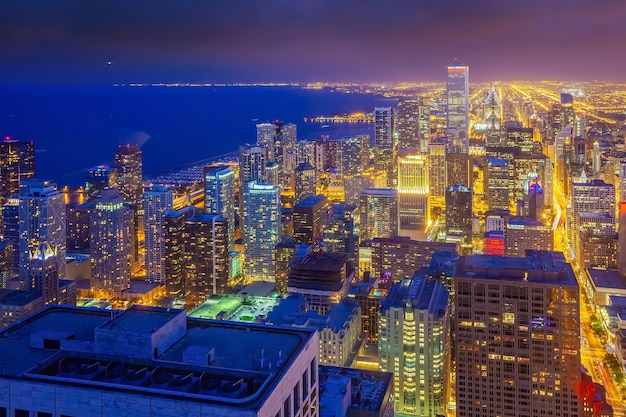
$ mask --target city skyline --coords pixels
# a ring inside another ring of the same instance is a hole
[[[626,60],[619,52],[626,5],[606,0],[595,2],[561,0],[550,2],[535,0],[521,3],[513,2],[484,1],[477,4],[454,0],[435,2],[396,1],[383,5],[373,1],[317,2],[291,2],[275,1],[258,3],[230,2],[170,5],[164,2],[57,2],[5,2],[0,8],[0,78],[1,83],[56,84],[134,82],[194,82],[349,81],[360,82],[435,81],[442,80],[441,69],[456,59],[472,68],[472,79],[477,82],[497,79],[560,80],[625,79],[621,70]]]

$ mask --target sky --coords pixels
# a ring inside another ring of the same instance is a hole
[[[444,81],[446,65],[455,59],[469,66],[471,81],[520,80],[626,80],[626,0],[194,0],[1,0],[0,5],[0,84],[47,84],[157,82],[304,82],[311,81],[366,82]]]

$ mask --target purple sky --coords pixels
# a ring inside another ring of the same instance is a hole
[[[595,79],[626,80],[626,1],[622,0],[226,0],[27,0],[3,0],[0,4],[0,84],[23,83],[93,83],[175,81],[202,82],[241,81],[444,81],[445,66],[455,58],[470,66],[470,80],[477,81],[527,79],[590,80]]]

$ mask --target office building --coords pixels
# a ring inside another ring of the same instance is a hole
[[[525,257],[526,250],[545,250],[552,251],[554,248],[554,233],[550,224],[546,224],[539,220],[535,220],[529,217],[519,216],[515,216],[508,219],[505,236],[506,244],[505,252],[506,256],[515,257]]]
[[[421,277],[410,279],[404,279],[392,288],[382,303],[380,313],[378,349],[381,370],[393,373],[394,381],[395,412],[401,415],[430,416],[445,414],[445,406],[449,366],[449,293],[439,281]]]
[[[456,289],[454,322],[456,367],[456,405],[458,417],[485,416],[527,417],[543,415],[562,416],[581,416],[581,407],[577,394],[578,383],[580,379],[580,301],[578,284],[574,272],[561,253],[545,251],[529,251],[524,258],[477,255],[463,258],[458,263],[455,278]]]
[[[518,148],[522,152],[528,154],[532,154],[534,149],[534,132],[533,128],[513,127],[507,127],[505,130],[505,141],[504,146],[507,147]]]
[[[455,252],[457,245],[453,243],[417,241],[405,236],[397,236],[389,238],[375,238],[371,240],[371,276],[376,277],[388,277],[391,281],[395,283],[407,277],[412,277],[415,272],[421,268],[429,266],[433,252],[440,250],[451,250]]]
[[[231,168],[225,165],[205,168],[204,172],[205,184],[205,212],[211,214],[216,214],[226,219],[228,223],[228,247],[229,251],[234,251],[235,231],[235,175]]]
[[[392,188],[366,188],[361,191],[359,207],[360,219],[360,238],[361,242],[373,239],[377,237],[393,237],[399,235],[398,191]]]
[[[424,113],[427,113],[428,108],[425,106],[422,98],[408,97],[403,97],[398,102],[397,122],[398,138],[398,147],[401,149],[414,149],[419,152],[425,152],[421,149],[422,139],[426,137],[428,133],[428,125],[424,126]]]
[[[6,137],[0,143],[0,204],[4,204],[6,199],[9,197],[18,195],[20,191],[20,184],[23,179],[31,179],[35,177],[35,149],[34,142],[30,141],[22,141]]]
[[[574,106],[574,99],[572,94],[568,93],[561,93],[560,96],[561,125],[566,126],[570,125],[572,127],[576,125]]]
[[[164,238],[165,276],[166,293],[169,298],[176,299],[182,299],[185,295],[185,248],[186,244],[185,237],[185,222],[193,213],[193,206],[188,206],[178,210],[172,210],[165,214],[164,221]]]
[[[282,233],[280,187],[259,183],[253,181],[246,184],[244,191],[243,206],[243,231],[244,251],[246,259],[245,266],[245,276],[248,281],[275,281],[275,271],[274,248],[280,241]]]
[[[185,298],[187,306],[196,306],[213,294],[220,293],[226,293],[229,287],[229,260],[228,233],[228,222],[223,216],[198,212],[185,220],[183,240],[184,250],[185,292]]]
[[[89,229],[90,241],[95,243],[90,247],[91,269],[91,289],[97,299],[121,298],[121,293],[130,287],[131,278],[132,214],[132,209],[125,205],[123,199],[116,188],[101,190],[100,197],[94,201],[94,207],[90,214],[90,224]]]
[[[56,256],[57,272],[60,279],[64,279],[66,270],[66,232],[65,203],[63,194],[58,191],[56,185],[50,182],[36,179],[26,179],[21,181],[19,200],[19,249],[20,263],[19,276],[21,281],[27,283],[31,282],[32,275],[30,269],[30,261],[31,253],[43,243],[47,243]]]
[[[619,166],[619,183],[618,181],[619,187],[619,202],[621,202],[626,201],[626,161],[620,161]]]
[[[300,293],[306,298],[310,309],[317,311],[321,314],[326,314],[333,304],[340,302],[347,294],[348,283],[352,281],[354,274],[354,269],[346,254],[329,252],[313,252],[295,260],[290,266],[287,289],[288,293]]]
[[[21,322],[13,331],[18,330],[19,337],[2,337],[6,363],[0,382],[7,393],[0,401],[0,406],[12,416],[33,415],[58,415],[96,417],[112,415],[150,415],[155,416],[240,414],[258,417],[309,415],[308,410],[319,410],[317,358],[318,336],[314,330],[222,321],[186,318],[184,310],[136,306],[113,316],[110,311],[52,306]],[[27,394],[38,391],[41,395]]]
[[[409,154],[398,157],[398,197],[400,228],[413,229],[425,229],[429,223],[430,218],[429,197],[429,172],[428,159],[427,155],[421,154]]]
[[[297,203],[293,209],[293,236],[296,242],[303,243],[310,245],[318,244],[322,241],[324,228],[325,228],[329,209],[328,199],[322,195],[312,195]]]
[[[449,133],[452,137],[451,148],[453,153],[469,153],[469,67],[455,63],[447,67],[447,82],[446,87],[447,109],[447,114],[446,125]]]
[[[317,185],[316,170],[310,163],[306,162],[298,165],[295,170],[294,180],[295,196],[295,201],[296,203],[310,196],[315,196],[316,194]]]
[[[487,172],[486,191],[489,210],[508,210],[510,206],[509,195],[509,188],[510,178],[509,165],[508,161],[504,159],[488,158],[487,161]]]
[[[328,219],[328,223],[324,231],[323,244],[328,251],[346,253],[352,260],[356,260],[356,256],[358,247],[358,235],[355,231],[354,216],[357,209],[343,204],[332,204],[330,207],[330,213]]]
[[[457,242],[466,247],[471,246],[472,238],[472,189],[461,185],[455,185],[446,189],[445,199],[446,203],[445,215],[446,225],[446,242]]]
[[[160,283],[166,283],[164,259],[164,219],[166,214],[173,209],[173,191],[163,186],[154,186],[144,192],[143,197],[145,244],[145,258],[146,278],[149,282]]]
[[[580,245],[581,233],[590,230],[597,236],[606,235],[612,236],[616,230],[616,199],[615,188],[613,184],[608,184],[601,180],[590,180],[592,181],[578,183],[574,182],[571,185],[571,214],[567,219],[568,232],[573,244],[574,253],[580,254]],[[599,227],[601,223],[603,227]]]
[[[280,121],[276,121],[271,123],[263,123],[257,124],[257,146],[261,146],[267,149],[268,161],[276,162],[283,168],[287,166],[286,161],[286,155],[292,152],[297,140],[297,126],[294,124],[286,124]]]
[[[59,285],[58,264],[55,251],[43,240],[37,247],[32,249],[30,256],[29,270],[31,275],[32,287],[38,296],[42,298],[43,304],[59,303]]]

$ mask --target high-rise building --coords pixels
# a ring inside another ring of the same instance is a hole
[[[12,262],[13,274],[18,274],[20,269],[20,252],[19,248],[20,236],[19,207],[19,198],[8,198],[2,207],[2,234],[3,238],[12,242],[13,248],[13,255]]]
[[[486,191],[489,210],[508,210],[510,206],[509,195],[510,174],[508,161],[504,159],[488,158],[487,171]]]
[[[294,229],[293,236],[296,242],[312,245],[320,243],[323,237],[323,232],[327,222],[329,208],[328,199],[322,195],[315,195],[307,197],[303,200],[298,202],[293,208],[293,225]]]
[[[90,216],[95,207],[93,203],[89,201],[81,204],[68,204],[66,207],[66,225],[67,251],[77,253],[85,253],[89,251],[90,245]]]
[[[533,140],[534,136],[534,132],[533,128],[528,128],[507,126],[505,130],[505,141],[504,146],[509,147],[518,148],[521,152],[531,154],[529,153],[533,153],[534,144]]]
[[[355,231],[355,224],[354,216],[357,209],[353,206],[350,207],[343,204],[332,204],[328,218],[328,223],[325,228],[323,242],[325,248],[332,252],[339,252],[348,254],[350,260],[356,260],[357,256],[356,253],[358,249],[358,235]]]
[[[395,412],[407,416],[432,416],[445,414],[445,406],[449,366],[449,293],[438,280],[421,278],[405,279],[394,285],[380,306],[378,348],[380,364],[380,370],[394,373],[394,390]]]
[[[164,219],[166,214],[173,209],[173,191],[163,186],[154,186],[143,193],[144,224],[145,242],[145,259],[146,277],[149,282],[162,283],[166,282],[164,255]]]
[[[546,224],[539,220],[535,220],[529,217],[515,216],[510,218],[507,223],[505,236],[506,242],[505,255],[512,257],[524,257],[527,250],[547,250],[552,251],[554,248],[554,234],[550,224]]]
[[[397,236],[388,238],[374,238],[371,242],[371,268],[370,272],[373,277],[388,277],[391,281],[395,283],[407,277],[412,277],[415,272],[421,268],[429,266],[433,253],[438,250],[445,250],[456,251],[456,244],[452,243],[417,241],[405,236]]]
[[[167,296],[177,300],[185,297],[185,235],[185,222],[193,213],[193,206],[188,206],[181,209],[169,211],[165,216],[164,221],[165,282]]]
[[[316,195],[316,189],[317,185],[316,172],[315,168],[309,162],[303,162],[296,167],[294,176],[295,194],[295,199],[296,203],[310,196]]]
[[[578,254],[580,249],[580,238],[583,231],[591,230],[597,236],[604,235],[608,235],[612,236],[615,232],[616,218],[616,199],[615,188],[613,184],[608,184],[601,180],[596,179],[586,182],[579,183],[573,182],[571,185],[571,216],[567,220],[568,232],[573,244],[574,253]],[[600,221],[604,224],[608,224],[609,227],[598,228],[598,216],[594,215],[599,215],[607,220]]]
[[[455,63],[447,67],[447,83],[446,87],[447,109],[447,118],[446,123],[449,135],[452,136],[451,147],[453,153],[469,153],[469,67]]]
[[[626,201],[626,160],[624,161],[620,161],[619,166],[619,202],[621,202]]]
[[[419,123],[420,119],[420,111],[423,104],[423,99],[412,97],[403,97],[398,102],[397,124],[398,136],[398,147],[401,149],[411,148],[420,151],[420,127]]]
[[[464,153],[448,153],[446,156],[445,166],[446,174],[446,188],[456,185],[463,185],[472,189],[473,183],[473,158],[470,154]]]
[[[486,127],[486,146],[500,146],[502,139],[502,106],[500,98],[495,89],[493,85],[486,98],[483,106],[484,120]]]
[[[462,185],[455,185],[446,189],[446,207],[445,211],[446,229],[446,242],[458,242],[467,247],[471,245],[472,239],[472,189]]]
[[[214,167],[205,168],[204,174],[205,180],[205,212],[216,214],[226,219],[228,223],[228,248],[230,253],[234,250],[235,232],[235,173],[227,166],[218,166]]]
[[[428,157],[424,154],[411,154],[398,157],[398,193],[399,207],[400,227],[410,229],[423,229],[428,225],[430,217],[429,202],[429,174]]]
[[[429,192],[431,199],[431,205],[435,205],[440,208],[444,206],[445,191],[447,187],[446,172],[446,158],[447,152],[446,143],[442,140],[432,141],[428,144],[429,179]]]
[[[91,270],[91,289],[98,298],[120,298],[121,292],[130,288],[131,276],[132,217],[133,213],[131,208],[124,204],[123,198],[119,194],[116,188],[102,190],[98,199],[94,200],[94,206],[90,213],[90,223],[89,227],[90,241],[95,243],[90,246]]]
[[[33,248],[30,254],[29,270],[31,275],[32,287],[35,291],[37,295],[41,297],[44,305],[55,303],[59,303],[59,286],[58,263],[54,249],[43,240],[37,247]]]
[[[85,189],[89,195],[95,195],[100,190],[107,188],[114,188],[118,187],[117,180],[117,170],[107,165],[100,165],[95,167],[88,169],[86,176],[86,182]]]
[[[311,309],[323,314],[327,314],[333,304],[339,303],[347,294],[348,285],[354,277],[354,270],[346,254],[329,252],[312,252],[295,260],[290,266],[287,289],[288,293],[298,293],[304,295]]]
[[[283,168],[288,165],[285,159],[286,155],[292,151],[297,139],[297,126],[294,124],[286,124],[280,121],[276,121],[271,123],[263,123],[257,124],[257,146],[262,146],[267,149],[268,161],[276,162]]]
[[[6,198],[19,195],[20,184],[23,179],[35,178],[35,156],[34,141],[25,142],[7,137],[0,141],[0,204],[4,204]]]
[[[399,228],[398,191],[392,188],[366,188],[361,191],[359,207],[360,219],[360,238],[361,242],[373,239],[377,237],[391,237],[398,236]]]
[[[576,121],[574,107],[574,99],[572,94],[568,93],[561,93],[560,95],[561,123],[562,126],[567,126],[569,125],[573,127],[576,125]]]
[[[375,158],[376,168],[386,172],[388,181],[387,181],[389,187],[396,183],[396,164],[397,142],[395,136],[396,111],[391,107],[377,107],[374,109],[375,123]]]
[[[454,322],[456,367],[456,404],[458,417],[485,416],[529,417],[543,415],[568,417],[582,415],[577,393],[580,376],[580,304],[578,283],[572,269],[561,253],[545,251],[529,251],[525,258],[514,258],[479,255],[462,258],[457,265],[455,280],[456,289]]]
[[[253,181],[247,183],[244,190],[243,207],[243,231],[244,251],[246,259],[245,266],[246,280],[275,282],[275,270],[274,247],[281,241],[281,210],[280,187]]]
[[[183,238],[184,246],[185,292],[186,305],[191,306],[196,306],[213,294],[226,292],[228,288],[229,270],[228,220],[216,214],[196,213],[185,220],[185,229]]]
[[[13,255],[15,250],[13,241],[5,238],[0,240],[0,289],[3,289],[7,287],[7,283],[13,276]]]
[[[29,283],[32,277],[30,270],[30,261],[31,253],[43,243],[46,242],[56,256],[58,278],[64,279],[66,270],[66,234],[65,203],[63,194],[58,191],[56,185],[50,182],[36,179],[27,179],[22,181],[20,185],[19,208],[19,242],[20,264],[19,276],[21,281]]]
[[[143,188],[142,181],[142,151],[137,146],[131,145],[120,145],[118,149],[115,153],[115,158],[114,167],[117,173],[117,180],[119,188],[119,192],[125,202],[138,206],[141,204]]]

